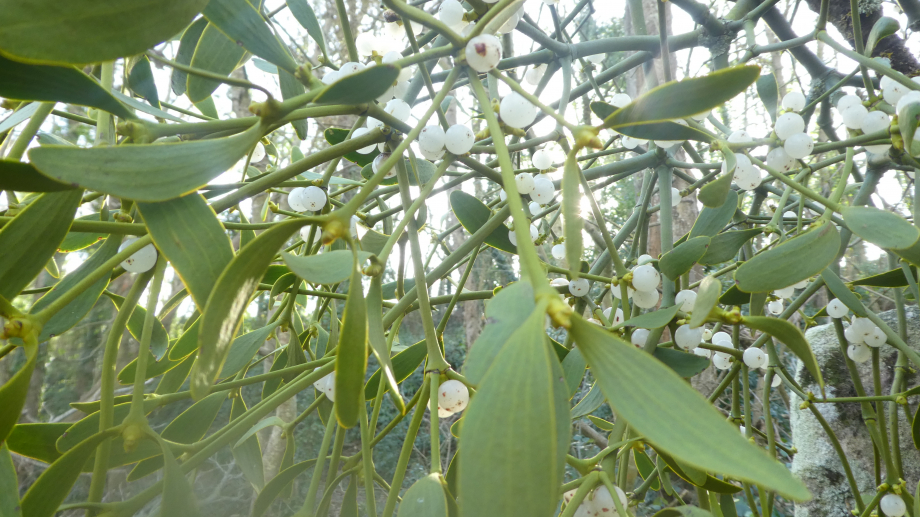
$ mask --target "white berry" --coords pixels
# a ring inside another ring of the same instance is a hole
[[[828,315],[833,318],[841,318],[845,316],[848,312],[848,308],[843,302],[836,298],[828,303],[826,307],[826,311]]]
[[[728,142],[733,143],[748,143],[753,141],[753,138],[749,132],[745,130],[736,130],[730,134],[728,138]]]
[[[636,267],[633,271],[633,276],[632,283],[634,288],[639,291],[651,291],[658,288],[660,284],[660,274],[651,264],[644,264]]]
[[[465,12],[461,4],[456,0],[443,0],[439,8],[438,13],[439,19],[447,25],[452,27],[459,24],[463,21],[462,18]]]
[[[774,373],[774,375],[772,378],[771,383],[771,387],[775,388],[779,386],[781,384],[782,380],[780,376]],[[766,381],[766,377],[765,375],[765,379]]]
[[[580,278],[576,280],[571,280],[569,283],[569,291],[573,296],[578,297],[584,296],[588,293],[589,289],[589,284],[588,279]]]
[[[621,308],[617,308],[616,312],[613,316],[612,321],[611,318],[612,309],[613,308],[609,307],[603,311],[604,317],[614,325],[624,322],[624,314]]]
[[[920,91],[913,90],[901,97],[901,99],[897,103],[895,111],[899,115],[904,107],[910,104],[916,103],[920,103]]]
[[[711,341],[712,337],[713,337],[713,333],[710,329],[706,329],[704,328],[702,337],[703,341]]]
[[[532,175],[528,173],[523,173],[516,175],[515,180],[516,185],[520,194],[530,194],[534,187],[534,179]]]
[[[785,140],[791,136],[805,131],[805,122],[800,114],[792,112],[788,112],[779,116],[774,127],[777,137],[781,140]]]
[[[865,118],[868,114],[867,108],[861,104],[854,104],[844,109],[841,113],[843,119],[844,125],[850,129],[860,129]]]
[[[548,169],[552,167],[552,157],[549,152],[541,149],[536,151],[533,155],[531,159],[532,163],[536,168],[540,170],[544,170]]]
[[[325,192],[320,187],[314,186],[308,186],[301,192],[300,199],[307,208],[305,209],[312,211],[320,211],[325,205],[327,200]]]
[[[533,180],[533,185],[530,194],[531,198],[538,203],[545,204],[549,202],[555,193],[555,188],[553,182],[546,178],[538,177]]]
[[[774,291],[774,294],[779,297],[785,299],[791,299],[794,294],[795,288],[794,286],[790,286],[780,289]]]
[[[303,212],[307,210],[307,206],[302,198],[304,189],[303,187],[294,187],[288,194],[288,204],[294,211],[299,212]]]
[[[363,127],[355,129],[352,135],[351,139],[357,138],[371,131],[370,128]],[[370,154],[374,149],[377,143],[371,143],[370,145],[361,148],[356,151],[360,154]]]
[[[868,361],[871,357],[871,349],[863,343],[851,343],[847,349],[847,356],[853,361],[857,363],[862,363]]]
[[[488,72],[496,67],[502,56],[502,48],[501,41],[495,36],[487,34],[482,34],[471,39],[466,46],[466,57],[468,65],[477,72],[482,73]]]
[[[712,351],[708,349],[700,347],[696,347],[692,352],[696,355],[710,359],[712,356]]]
[[[334,402],[335,398],[335,372],[331,372],[331,373],[322,378],[314,383],[315,388],[325,394],[328,399]]]
[[[864,337],[865,343],[869,346],[877,348],[881,346],[887,342],[887,337],[883,330],[879,327],[875,326],[871,332]]]
[[[565,245],[561,243],[553,246],[551,250],[552,256],[558,260],[561,260],[565,258]]]
[[[469,390],[462,382],[455,380],[447,380],[439,386],[438,395],[439,406],[453,413],[459,412],[466,408],[469,401]]]
[[[727,370],[731,367],[734,357],[730,354],[725,353],[721,352],[715,352],[712,357],[713,366],[720,370]]]
[[[130,273],[143,273],[153,268],[156,263],[158,256],[157,250],[153,244],[148,244],[133,254],[128,258],[121,262],[121,266]],[[131,238],[124,241],[119,247],[119,251],[122,251],[137,240],[136,238]]]
[[[630,339],[632,344],[638,347],[644,346],[650,334],[650,330],[638,328],[633,331]]]
[[[536,67],[530,69],[525,73],[524,78],[527,83],[535,86],[539,84],[543,77],[545,73],[547,68],[547,64],[543,64]]]
[[[772,314],[777,315],[783,312],[783,304],[782,300],[772,300],[767,305],[768,311]]]
[[[516,128],[523,128],[531,124],[535,120],[537,112],[536,107],[522,95],[516,92],[512,92],[504,97],[501,101],[499,111],[502,121],[509,126]]]
[[[637,259],[637,263],[638,265],[642,265],[647,264],[653,261],[654,259],[651,255],[645,254],[641,254]]]
[[[792,170],[796,165],[795,159],[788,155],[788,154],[783,147],[778,147],[771,150],[767,155],[766,164],[769,167],[780,172],[787,172]]]
[[[728,333],[722,332],[717,332],[712,336],[711,341],[713,344],[722,346],[729,347],[733,346],[732,341],[732,337]]]
[[[681,305],[681,310],[685,312],[692,312],[697,296],[697,292],[690,290],[680,290],[675,297],[675,303]]]
[[[470,128],[464,125],[457,124],[450,127],[445,133],[445,145],[448,151],[455,155],[462,155],[470,151],[474,143],[475,136]]]
[[[692,350],[699,346],[702,341],[703,328],[691,328],[687,323],[677,328],[674,337],[675,344],[680,348],[686,350]]]
[[[447,418],[453,415],[453,412],[450,411],[445,409],[439,405],[438,408],[438,417],[441,418]]]
[[[749,368],[754,369],[759,368],[765,365],[767,360],[766,354],[760,348],[750,347],[743,352],[743,361]]]
[[[795,159],[801,159],[811,154],[814,148],[814,143],[812,137],[806,133],[798,133],[788,138],[784,143],[784,149],[789,156]]]
[[[624,93],[617,93],[611,97],[610,102],[611,105],[618,108],[622,108],[632,102],[631,98],[628,94]]]
[[[256,163],[261,161],[265,158],[266,154],[265,148],[261,142],[258,142],[254,148],[252,154],[250,161],[252,163]]]
[[[782,106],[784,109],[798,112],[804,109],[806,105],[806,99],[805,95],[797,91],[786,93],[782,100]]]
[[[420,133],[418,138],[419,148],[430,153],[438,153],[442,148],[443,150],[446,138],[445,131],[438,125],[428,125],[423,128]]]
[[[641,308],[651,308],[658,304],[660,297],[660,293],[654,289],[650,291],[635,291],[632,298],[636,305]]]
[[[893,493],[888,493],[882,497],[879,505],[881,510],[886,516],[893,517],[901,517],[906,514],[907,509],[906,505],[901,496]]]
[[[618,511],[612,496],[606,486],[602,485],[594,493],[593,498],[586,498],[585,503],[595,516],[619,517]],[[626,508],[628,501],[625,493],[619,487],[614,486],[618,498],[623,508]]]
[[[404,122],[408,121],[411,114],[411,108],[408,103],[407,103],[401,99],[392,99],[385,105],[385,111],[389,113],[399,120]]]

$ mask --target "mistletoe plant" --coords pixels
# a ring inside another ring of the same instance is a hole
[[[851,50],[827,34],[828,0],[813,32],[797,38],[788,27],[777,44],[758,45],[753,30],[775,11],[774,2],[738,2],[724,19],[692,0],[675,1],[701,24],[691,32],[572,41],[571,23],[591,2],[581,1],[563,19],[548,0],[554,30],[547,34],[522,12],[524,0],[416,2],[386,0],[386,38],[355,32],[343,0],[335,1],[349,62],[332,63],[318,20],[305,0],[289,0],[273,10],[247,0],[71,1],[0,1],[0,91],[12,113],[1,122],[0,186],[8,203],[0,220],[0,313],[5,319],[0,357],[19,366],[0,388],[0,515],[46,517],[66,509],[113,517],[131,516],[159,497],[160,516],[199,515],[190,472],[227,449],[258,494],[250,513],[259,517],[300,478],[309,485],[297,516],[328,515],[333,492],[347,481],[354,515],[359,485],[365,487],[361,511],[370,516],[624,516],[643,512],[647,492],[659,489],[681,500],[673,485],[681,479],[698,490],[687,503],[660,514],[735,516],[736,492],[755,514],[772,515],[777,497],[803,502],[811,494],[785,465],[793,451],[775,434],[768,409],[759,446],[754,440],[752,385],[760,386],[762,402],[782,383],[820,420],[817,404],[858,402],[886,477],[872,497],[858,491],[844,451],[825,422],[829,440],[845,468],[857,514],[903,515],[915,502],[902,480],[897,418],[915,393],[899,368],[889,395],[866,396],[851,365],[871,359],[877,371],[879,346],[897,348],[898,366],[920,367],[920,355],[906,344],[905,298],[920,299],[915,274],[920,258],[916,183],[912,216],[872,207],[872,197],[886,169],[914,177],[920,85],[872,54],[899,27],[884,17]],[[104,296],[119,307],[104,344],[99,400],[73,404],[85,416],[75,423],[18,423],[42,345],[74,328]],[[792,317],[823,288],[834,298],[818,315],[831,317],[860,396],[843,402],[826,397],[818,361]],[[709,73],[673,82],[667,65],[664,83],[637,96],[604,94],[600,87],[673,52],[696,47],[710,49]],[[434,263],[422,244],[433,195],[473,182],[489,185],[482,201],[455,188],[449,206],[460,224],[437,236],[438,248],[450,232],[464,233],[465,240]],[[457,304],[486,298],[488,323],[463,365],[446,361],[443,331]],[[749,63],[761,54],[787,50],[821,79],[811,91],[779,97],[776,80]],[[891,254],[893,270],[846,283],[838,276],[840,260],[854,234]],[[494,291],[463,290],[478,257],[488,246],[515,257],[521,279]],[[776,127],[759,140],[710,111],[755,88]],[[357,116],[353,127],[327,129],[325,149],[282,157],[272,138],[289,133],[305,139],[319,118]],[[609,439],[593,458],[570,455],[573,423],[608,403],[614,419],[589,418]],[[615,232],[605,217],[605,195],[635,175],[643,184],[631,214]],[[260,92],[249,117],[219,118],[211,95],[221,84]],[[896,333],[853,292],[855,285],[893,287],[901,322]],[[288,446],[279,474],[265,481],[258,430],[280,425]],[[322,56],[318,64],[294,57],[277,14],[286,10],[303,26]],[[375,469],[374,448],[405,419],[409,420],[392,480]],[[294,430],[313,417],[326,427],[315,458],[294,464]],[[130,480],[157,473],[156,479],[126,499],[105,498],[108,471],[130,465]],[[407,467],[423,420],[431,428],[429,474],[406,487]],[[94,140],[34,139],[45,120],[61,116],[86,127]],[[56,252],[79,251],[76,266],[49,286],[32,286]],[[11,452],[49,464],[19,499]],[[826,68],[804,45],[817,40],[859,65],[849,74]],[[171,88],[190,101],[188,110],[159,100],[151,62],[172,69]],[[679,200],[696,195],[703,207],[687,235],[675,235],[672,223]],[[291,210],[266,202],[263,222],[248,222],[239,205],[267,192],[284,196]],[[280,91],[230,74],[250,58],[278,77]],[[463,90],[482,126],[449,123],[445,112]],[[425,340],[396,348],[399,325],[413,311],[420,313]],[[267,326],[240,334],[245,312],[260,299],[273,308]],[[725,372],[708,400],[686,382],[711,365]],[[848,134],[815,144],[814,112],[827,135],[833,100]],[[543,49],[512,56],[498,36],[516,29]],[[316,398],[290,423],[271,414],[302,391]],[[460,451],[442,465],[440,419],[451,418]],[[182,402],[189,407],[158,433],[147,421],[152,411]],[[141,344],[133,362],[116,372],[116,360],[126,328]],[[795,355],[820,389],[809,393],[789,373],[786,353]],[[597,125],[575,125],[565,111],[575,101],[589,103]],[[193,315],[172,337],[161,321],[184,303]],[[86,500],[66,500],[82,471],[92,476]],[[561,73],[561,97],[551,105],[539,100],[550,81]],[[594,380],[593,399],[569,409],[585,377]],[[358,181],[337,176],[342,158],[363,167]],[[179,275],[185,289],[161,301],[167,274]],[[242,160],[245,173],[236,184],[213,181]],[[357,426],[361,449],[345,454],[343,434]],[[131,288],[123,298],[108,290],[111,281],[128,274]],[[267,356],[255,353],[267,339],[285,336],[286,344]],[[659,220],[660,254],[649,256],[651,220]],[[455,284],[453,294],[432,297],[428,290],[438,281]],[[403,382],[420,368],[426,381],[412,393]],[[595,243],[583,242],[584,218],[600,231]],[[249,167],[268,152],[276,164],[265,172]],[[556,129],[539,136],[531,128],[548,116]],[[227,398],[232,406],[229,419],[211,425]],[[728,416],[711,402],[731,392]],[[832,190],[817,189],[819,172],[834,179]],[[606,53],[634,52],[607,67]],[[269,358],[271,370],[257,375],[252,368]],[[258,402],[247,408],[242,392],[258,394]],[[731,63],[724,41],[742,50]],[[396,410],[392,421],[381,420],[383,406]],[[576,65],[588,81],[574,84]],[[455,66],[433,72],[448,57]],[[133,388],[117,396],[117,382]],[[756,338],[743,344],[742,329]],[[671,188],[676,177],[690,186]]]

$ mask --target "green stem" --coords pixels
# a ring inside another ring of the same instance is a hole
[[[134,384],[132,394],[132,400],[129,414],[126,420],[146,421],[143,405],[147,363],[151,355],[149,351],[154,322],[156,318],[156,308],[158,303],[167,261],[164,256],[160,256],[154,268],[152,283],[146,306],[146,311],[141,338],[139,344]]]
[[[415,409],[412,420],[410,422],[403,441],[403,445],[397,461],[391,486],[382,515],[382,517],[392,517],[404,478],[410,457],[413,450],[416,437],[426,408],[426,404],[418,404]],[[429,384],[423,382],[422,386],[419,390],[419,400],[426,400],[428,396]]]
[[[117,313],[112,323],[105,346],[101,370],[100,389],[99,432],[102,432],[114,426],[114,397],[116,370],[116,363],[119,347],[128,321],[141,295],[154,273],[152,270],[138,276],[126,296],[121,309]],[[104,441],[96,451],[95,460],[89,492],[87,499],[90,502],[101,502],[105,489],[107,475],[109,468],[109,459],[111,448],[111,441]],[[96,515],[92,509],[87,509],[87,516]]]
[[[25,153],[29,145],[43,123],[56,105],[52,102],[41,103],[31,117],[11,147],[5,159],[12,161],[19,161]],[[10,202],[14,202],[11,198]]]

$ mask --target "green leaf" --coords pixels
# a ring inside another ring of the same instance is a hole
[[[909,285],[908,279],[900,267],[885,272],[848,282],[849,285],[854,286],[896,287],[904,287]],[[917,278],[917,267],[910,266],[915,282]]]
[[[195,403],[173,419],[160,434],[161,439],[180,444],[192,444],[202,439],[210,428],[227,397],[227,392],[216,392]],[[156,471],[164,466],[163,456],[157,456],[143,460],[138,463],[127,476],[128,481],[139,479]]]
[[[99,425],[100,414],[98,410],[97,411],[72,424],[61,437],[57,440],[56,445],[58,451],[66,452],[77,446],[83,441],[89,438],[99,432]],[[130,409],[130,400],[114,405],[114,422],[121,422],[127,416]],[[153,399],[144,399],[144,414],[149,413],[159,406],[159,402]]]
[[[564,244],[566,261],[575,278],[579,272],[578,268],[584,250],[582,233],[584,221],[580,214],[582,197],[580,191],[582,174],[577,162],[575,153],[568,153],[564,166],[564,172],[561,185],[562,195],[562,215],[564,219],[564,234],[565,240]]]
[[[204,309],[211,291],[220,275],[234,257],[231,243],[215,213],[200,194],[191,194],[182,197],[156,203],[139,202],[137,206],[156,246],[167,258],[187,288],[199,310]]]
[[[206,396],[224,363],[232,340],[238,329],[251,297],[256,291],[259,282],[278,250],[304,222],[293,219],[275,225],[264,231],[238,253],[219,277],[212,291],[202,315],[200,324],[198,358],[194,364],[190,375],[192,396],[197,400]]]
[[[838,299],[843,303],[858,316],[863,317],[868,317],[868,313],[858,298],[834,272],[827,268],[821,272],[821,276],[824,281],[825,285],[833,294]],[[902,271],[902,278],[905,278]]]
[[[901,109],[898,115],[898,126],[902,137],[904,141],[904,150],[911,150],[910,155],[916,155],[913,151],[912,147],[914,140],[914,134],[920,122],[920,104],[916,103],[911,103]]]
[[[109,276],[104,276],[75,297],[72,301],[55,314],[43,325],[38,340],[42,342],[67,331],[83,319],[95,305],[98,299],[109,283]],[[86,261],[53,286],[51,290],[38,299],[30,309],[30,313],[34,314],[40,311],[56,300],[64,293],[71,289],[85,277],[115,255],[118,251],[120,240],[115,235],[107,239]]]
[[[397,383],[401,383],[413,373],[417,370],[427,356],[427,348],[424,340],[416,343],[401,351],[392,357],[393,373]],[[365,400],[373,400],[377,395],[378,386],[380,379],[380,370],[378,369],[369,379],[365,387]]]
[[[30,118],[37,110],[40,105],[38,102],[32,102],[27,104],[23,104],[11,114],[0,122],[0,133],[4,133]]]
[[[639,474],[644,481],[652,475],[658,476],[658,474],[655,470],[655,463],[652,461],[644,450],[637,450],[633,449],[633,457],[636,468]],[[660,490],[661,486],[660,479],[655,479],[651,484],[649,488],[652,490]]]
[[[12,0],[0,1],[0,12],[5,13],[0,23],[0,47],[6,55],[23,61],[62,64],[92,64],[141,53],[180,32],[208,2],[204,0],[149,0],[126,3],[116,0],[100,0],[89,2],[73,2],[61,3],[54,0],[34,0],[26,4]]]
[[[316,42],[320,49],[323,56],[327,55],[326,45],[323,32],[321,28],[314,12],[306,0],[287,0],[287,4],[293,16],[304,28],[312,39]]]
[[[356,73],[338,80],[322,89],[314,98],[314,103],[321,104],[356,104],[372,102],[386,92],[396,81],[400,71],[399,67],[389,64],[382,64],[368,67]]]
[[[492,211],[475,197],[460,190],[455,190],[450,193],[450,203],[451,209],[459,222],[470,234],[474,233],[486,223],[493,215]],[[494,248],[510,253],[517,254],[517,247],[512,244],[508,236],[510,231],[504,225],[500,225],[485,239],[485,243]]]
[[[606,399],[595,381],[588,393],[573,407],[570,414],[570,418],[574,420],[592,413],[600,407]]]
[[[61,455],[55,444],[60,437],[72,424],[67,422],[61,423],[30,423],[16,424],[5,443],[12,452],[49,464],[57,460]]]
[[[362,275],[358,270],[357,265],[352,260],[352,269],[348,292],[342,319],[342,327],[337,348],[335,363],[335,411],[337,420],[343,428],[352,428],[358,423],[359,405],[365,403],[362,395],[367,364],[367,341],[368,337],[367,318],[367,308],[364,297],[362,281]]]
[[[0,492],[6,495],[0,499],[0,515],[7,517],[22,517],[19,498],[19,488],[16,470],[6,443],[0,442]]]
[[[732,219],[737,210],[738,196],[736,192],[729,190],[726,195],[722,203],[716,206],[706,205],[700,212],[689,233],[689,238],[693,238],[701,236],[714,237],[725,228],[725,227]]]
[[[711,265],[731,261],[733,260],[743,245],[753,238],[762,234],[763,230],[759,228],[752,228],[750,229],[735,231],[728,231],[717,235],[712,238],[710,245],[706,252],[698,262],[703,265]]]
[[[366,166],[372,163],[375,157],[381,153],[376,146],[370,153],[364,154],[357,153],[356,151],[347,153],[342,157],[362,167]],[[348,134],[349,130],[338,128],[327,128],[323,134],[325,139],[329,144],[334,145],[345,141]],[[309,178],[305,173],[304,175],[310,179],[319,179],[317,178]]]
[[[679,506],[681,507],[666,508],[654,514],[654,517],[712,517],[712,513],[694,506]]]
[[[149,60],[146,56],[141,56],[131,69],[128,78],[128,84],[131,90],[139,96],[145,98],[153,107],[160,108],[159,97],[153,76]]]
[[[841,213],[848,228],[856,235],[873,244],[885,249],[908,249],[920,239],[920,230],[902,217],[893,212],[866,206],[850,206],[842,208]]]
[[[156,357],[161,357],[168,347],[169,341],[168,333],[160,320],[157,317],[154,322],[150,345],[150,349]],[[139,341],[141,339],[144,322],[147,313],[145,308],[140,305],[136,305],[127,324],[127,329],[135,339]],[[125,298],[110,292],[105,292],[106,296],[110,298],[120,311]]]
[[[729,494],[721,494],[719,498],[719,506],[722,513],[723,517],[738,517],[734,502],[734,498]]]
[[[502,288],[485,306],[486,325],[474,343],[469,356],[463,366],[463,373],[472,384],[480,385],[488,371],[495,363],[496,359],[509,339],[533,313],[535,306],[532,286],[528,282],[520,281]]]
[[[180,39],[179,46],[174,61],[186,66],[190,65],[193,54],[204,30],[208,23],[207,19],[202,17],[196,20],[185,29]],[[175,94],[180,96],[186,93],[188,73],[177,69],[173,69],[171,74],[170,83],[172,89]]]
[[[871,56],[878,42],[887,37],[895,34],[901,29],[898,21],[892,18],[886,16],[882,16],[876,21],[871,30],[867,39],[864,52],[866,56]]]
[[[689,323],[691,328],[695,328],[700,327],[705,322],[713,308],[715,308],[719,302],[722,287],[720,282],[716,277],[708,276],[702,280],[698,290],[698,294],[694,306],[694,310]]]
[[[191,59],[190,66],[228,77],[245,59],[246,53],[244,49],[226,36],[212,23],[208,23],[204,29],[198,41]],[[193,103],[197,104],[208,99],[221,83],[217,81],[188,73],[186,94]]]
[[[194,320],[192,324],[188,326],[170,350],[168,356],[172,360],[181,360],[194,352],[198,346],[198,335],[201,318],[193,315]]]
[[[275,329],[279,327],[281,321],[278,320],[273,323],[243,335],[236,338],[231,345],[225,362],[218,377],[219,378],[227,378],[236,374],[248,365],[258,350]]]
[[[463,444],[458,453],[462,467],[459,474],[460,517],[475,517],[487,515],[546,517],[553,516],[558,500],[558,487],[563,478],[566,451],[569,445],[570,424],[567,391],[555,353],[547,344],[544,336],[545,314],[543,310],[533,310],[531,314],[507,340],[480,384],[476,396],[471,401],[463,419],[462,438]]]
[[[283,252],[281,256],[288,268],[299,277],[313,284],[329,285],[341,282],[348,279],[355,267],[351,250],[335,250],[315,255],[303,256],[294,255],[290,253]],[[360,265],[372,255],[368,252],[358,251]]]
[[[710,364],[708,359],[697,355],[663,347],[657,347],[654,352],[653,356],[676,372],[679,375],[684,378],[690,378],[698,374],[707,368]]]
[[[280,70],[279,77],[279,83],[282,96],[282,99],[287,100],[301,94],[305,93],[305,87],[292,75],[284,70]],[[301,120],[296,120],[291,122],[292,127],[294,128],[297,136],[301,141],[308,137],[308,121],[304,119]],[[292,162],[297,161],[292,155]],[[299,148],[293,147],[299,152]]]
[[[575,314],[572,318],[571,332],[614,411],[656,447],[680,460],[703,470],[720,473],[774,490],[791,500],[807,500],[810,495],[804,484],[790,473],[787,468],[769,457],[742,437],[735,426],[731,425],[703,396],[688,385],[685,380],[646,353],[604,331]]]
[[[823,392],[824,383],[817,359],[800,329],[786,320],[771,317],[757,316],[744,316],[741,322],[750,328],[769,334],[781,342],[802,361],[806,368],[820,386]]]
[[[0,386],[0,406],[3,410],[0,414],[0,444],[9,436],[20,416],[29,390],[30,380],[36,364],[38,353],[38,344],[23,346],[26,361],[12,377]]]
[[[685,79],[681,81],[673,81],[654,88],[613,113],[604,120],[604,126],[617,130],[622,126],[668,121],[673,119],[690,117],[721,105],[745,90],[760,76],[760,66],[737,66],[716,71],[705,76]]]
[[[261,517],[269,508],[272,503],[280,494],[283,490],[293,482],[295,478],[308,469],[312,468],[315,463],[315,458],[297,463],[281,471],[270,481],[266,484],[264,489],[258,494],[252,508],[251,517]]]
[[[0,67],[4,72],[0,77],[0,96],[14,99],[53,102],[61,102],[98,108],[125,119],[133,119],[137,117],[93,79],[77,69],[67,66],[55,66],[28,64],[8,59],[0,55]],[[3,22],[0,22],[0,38],[2,38]]]
[[[353,475],[349,477],[349,483],[343,496],[342,505],[340,509],[339,517],[358,517],[357,488],[357,477]]]
[[[241,443],[238,442],[235,446],[231,447],[231,452],[237,465],[239,466],[244,476],[257,491],[261,492],[264,488],[265,484],[264,477],[264,468],[261,449],[257,436],[252,436]],[[246,413],[247,408],[243,397],[234,397],[232,404],[230,422],[234,421]]]
[[[119,433],[118,429],[112,429],[90,436],[68,451],[46,469],[30,487],[22,499],[21,505],[22,515],[30,517],[51,517],[56,513],[59,506],[66,498],[81,472],[83,466],[94,453],[99,444]]]
[[[705,207],[717,208],[723,206],[726,202],[731,191],[732,175],[730,172],[722,175],[716,179],[704,185],[699,191],[698,198]]]
[[[0,160],[0,189],[21,192],[54,192],[74,189],[75,187],[67,184],[55,181],[39,173],[31,164],[22,162],[7,160]]]
[[[380,367],[377,372],[381,371],[385,376],[389,393],[394,404],[401,414],[405,414],[405,404],[401,396],[390,359],[390,354],[387,346],[385,332],[382,319],[383,310],[382,297],[381,274],[372,278],[370,288],[367,295],[367,302],[368,341]]]
[[[193,192],[230,168],[254,146],[261,136],[263,127],[257,124],[243,132],[233,136],[202,140],[173,143],[127,145],[108,147],[83,148],[62,146],[45,146],[29,150],[29,159],[39,171],[52,179],[128,199],[151,202],[164,201]]]
[[[292,74],[296,71],[297,66],[286,47],[281,44],[261,15],[247,0],[210,0],[203,11],[203,15],[227,36],[253,54],[263,58]]]
[[[648,329],[654,329],[663,327],[672,321],[680,309],[681,305],[674,305],[670,307],[652,311],[632,318],[613,327],[615,329],[627,326]]]
[[[819,273],[835,259],[840,246],[840,236],[834,224],[827,223],[813,228],[801,235],[797,236],[755,256],[737,269],[734,275],[735,282],[742,291],[751,293],[768,292],[786,287],[807,279]]]
[[[412,485],[405,494],[398,509],[397,517],[447,517],[448,513],[446,496],[442,487],[439,474],[431,474],[421,478]]]
[[[11,300],[36,277],[54,254],[70,227],[75,213],[82,199],[82,190],[71,190],[60,192],[51,192],[43,194],[33,201],[10,222],[0,229],[0,270],[0,296]]]
[[[587,365],[579,350],[575,349],[565,356],[561,363],[562,368],[567,387],[567,395],[570,400],[577,393],[584,377]]]
[[[690,140],[705,142],[709,143],[713,141],[712,137],[706,133],[697,129],[679,124],[669,121],[662,121],[660,122],[642,123],[635,125],[626,125],[615,128],[615,131],[634,138],[654,140],[673,140],[677,141]]]
[[[174,517],[180,515],[184,517],[200,517],[200,513],[194,491],[192,487],[176,460],[172,451],[162,439],[158,439],[163,453],[164,467],[163,488],[160,513],[160,517]]]
[[[742,292],[737,285],[733,285],[718,298],[718,303],[725,305],[736,305],[738,306],[750,303],[752,297],[750,293]]]
[[[587,417],[595,426],[604,431],[610,432],[615,428],[613,423],[595,416],[589,416]]]
[[[778,115],[779,95],[779,91],[776,79],[772,73],[760,75],[756,82],[756,87],[758,95],[772,121],[775,122]]]
[[[691,238],[663,255],[659,261],[659,268],[667,279],[677,279],[682,275],[690,271],[693,267],[706,253],[710,245],[711,239],[705,235]]]
[[[361,249],[375,255],[379,255],[382,251],[387,241],[389,240],[390,236],[368,229],[360,241]]]

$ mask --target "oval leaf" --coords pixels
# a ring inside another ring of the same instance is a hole
[[[45,146],[29,150],[29,159],[40,172],[55,180],[138,201],[154,202],[167,200],[193,192],[230,168],[254,146],[261,136],[262,127],[258,123],[244,132],[233,136],[188,142],[129,145],[110,147],[80,148],[71,146]]]
[[[367,309],[363,293],[362,276],[353,261],[348,261],[352,269],[348,292],[342,319],[342,328],[337,348],[335,364],[335,405],[336,417],[340,425],[345,428],[353,427],[358,423],[359,405],[364,404],[363,391],[365,373],[367,368]]]
[[[709,248],[711,239],[705,236],[700,236],[691,238],[663,255],[659,261],[659,267],[662,273],[669,279],[673,280],[690,271],[693,267],[703,256]]]
[[[866,206],[850,206],[842,209],[841,213],[848,228],[856,235],[873,244],[886,249],[908,249],[920,239],[920,230],[915,226],[896,213]]]
[[[90,2],[59,2],[55,0],[32,0],[27,3],[10,0],[3,0],[0,5],[3,16],[0,20],[0,47],[6,55],[31,62],[78,64],[92,64],[141,53],[182,31],[205,6],[209,0],[145,0],[126,2],[119,0],[97,0]]]
[[[725,262],[733,260],[743,245],[753,238],[761,234],[763,230],[759,228],[752,228],[750,229],[735,231],[728,231],[717,235],[712,238],[710,245],[703,257],[698,262],[703,265],[719,264]]]
[[[716,206],[708,205],[704,206],[693,225],[689,234],[689,238],[703,236],[714,237],[731,221],[737,209],[738,199],[738,195],[735,191],[729,190],[726,194],[722,203]]]
[[[314,102],[320,104],[359,104],[373,101],[382,95],[393,86],[399,74],[400,68],[394,65],[386,64],[371,66],[351,75],[345,77],[327,86],[314,97]]]
[[[741,265],[734,274],[735,282],[740,290],[751,293],[768,292],[786,287],[807,279],[819,273],[833,261],[840,247],[840,236],[835,226],[828,223],[808,231],[758,255]]]
[[[637,432],[647,438],[653,445],[680,460],[703,470],[720,473],[755,483],[768,489],[772,489],[793,500],[807,500],[810,495],[804,484],[793,476],[785,467],[745,440],[703,396],[688,385],[685,380],[644,352],[608,333],[574,314],[570,331],[612,407]]]
[[[491,218],[493,214],[490,209],[475,197],[460,190],[456,190],[450,193],[450,203],[451,209],[459,222],[470,234],[474,233],[485,224],[487,220]],[[511,253],[517,253],[517,247],[513,245],[508,237],[510,231],[504,225],[500,225],[485,239],[485,243],[497,249]]]
[[[479,517],[485,515],[523,515],[537,517],[553,516],[558,500],[558,487],[563,478],[565,455],[569,442],[570,425],[567,391],[559,363],[544,337],[545,313],[541,310],[534,310],[523,324],[509,337],[482,381],[463,418],[462,436],[463,444],[458,454],[460,465],[459,479],[460,517]]]
[[[141,202],[137,205],[156,247],[166,256],[187,288],[199,310],[203,311],[211,291],[220,275],[233,258],[233,249],[230,241],[215,213],[200,194],[192,194],[158,203]]]
[[[858,298],[834,272],[827,268],[821,272],[821,276],[824,281],[825,285],[833,294],[838,299],[843,303],[858,316],[863,317],[868,317],[868,313]],[[902,270],[902,278],[904,278]]]
[[[698,291],[696,300],[694,303],[694,309],[689,324],[691,328],[698,328],[705,322],[713,308],[719,304],[722,286],[720,282],[716,277],[708,276],[702,280]]]
[[[303,256],[294,255],[286,252],[281,254],[286,265],[299,277],[311,283],[325,285],[336,284],[345,280],[352,274],[354,268],[352,251],[346,250],[334,250],[315,255]],[[363,263],[372,253],[360,251],[358,253],[360,262]]]
[[[805,367],[814,378],[823,391],[824,387],[823,378],[816,358],[806,339],[799,328],[786,320],[776,318],[760,316],[747,316],[742,319],[743,324],[753,329],[769,334],[781,342],[802,361]]]
[[[398,510],[397,517],[447,517],[448,513],[446,497],[441,483],[439,474],[431,474],[421,478],[412,485],[404,495]]]
[[[232,40],[236,42],[255,55],[263,58],[292,74],[296,71],[297,66],[289,52],[274,35],[260,13],[246,0],[210,0],[202,13],[206,18]]]
[[[35,367],[38,354],[38,344],[24,346],[26,362],[7,382],[0,387],[0,406],[3,410],[0,414],[0,444],[4,441],[11,433],[22,412],[29,389],[31,377]]]

